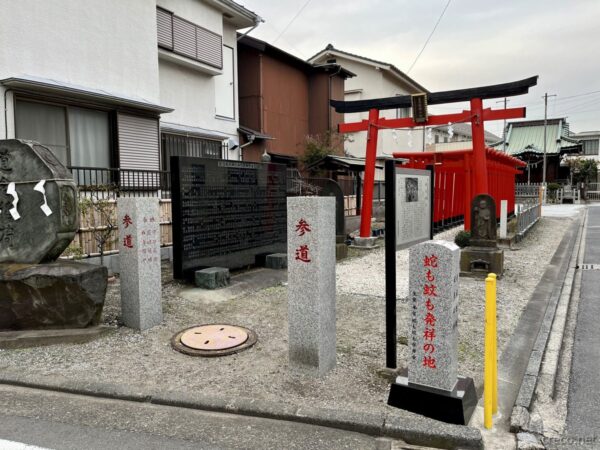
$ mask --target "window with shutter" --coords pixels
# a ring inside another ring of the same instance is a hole
[[[157,36],[158,46],[163,49],[171,50],[175,53],[214,67],[221,69],[223,64],[222,36],[175,15],[169,11],[157,7]]]
[[[159,46],[173,51],[173,17],[172,13],[161,8],[157,8],[157,37]]]

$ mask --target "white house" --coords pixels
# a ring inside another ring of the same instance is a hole
[[[236,30],[257,26],[261,17],[230,0],[22,0],[18,1],[0,0],[0,97],[3,104],[0,114],[0,138],[20,138],[36,140],[51,148],[62,162],[70,166],[157,170],[168,169],[168,155],[214,156],[232,159],[239,157],[235,150],[227,150],[227,141],[237,137],[238,111],[236,88]]]
[[[392,64],[361,56],[337,49],[330,44],[307,61],[314,64],[337,63],[357,75],[347,80],[345,86],[345,101],[351,101],[369,99],[428,92],[429,91]],[[394,151],[423,151],[423,134],[421,130],[414,130],[410,133],[406,130],[380,130],[378,141],[378,157],[389,157]],[[366,132],[349,133],[345,146],[346,151],[350,156],[364,157],[366,149]],[[410,108],[401,109],[381,111],[380,117],[393,118],[410,117]],[[344,119],[345,123],[359,121],[368,118],[368,112],[362,113],[351,113],[345,114]]]

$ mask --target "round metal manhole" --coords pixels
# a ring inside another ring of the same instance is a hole
[[[253,331],[242,327],[225,324],[206,324],[188,328],[177,333],[172,339],[171,343],[173,348],[182,353],[193,356],[222,356],[235,353],[250,347],[256,343],[257,337]]]

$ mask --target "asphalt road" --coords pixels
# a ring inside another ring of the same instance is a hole
[[[567,421],[567,437],[570,442],[565,442],[568,448],[600,448],[600,310],[600,206],[589,206],[584,259],[584,264],[595,264],[596,270],[582,270],[581,291],[575,334],[569,390]]]
[[[21,443],[54,450],[159,449],[306,449],[362,449],[387,450],[392,448],[393,441],[341,430],[304,424],[201,411],[135,402],[105,399],[4,385],[0,385],[0,449],[23,450],[27,448],[16,443]]]

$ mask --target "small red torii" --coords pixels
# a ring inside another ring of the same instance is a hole
[[[338,131],[342,133],[367,131],[367,138],[363,198],[361,216],[360,237],[371,237],[371,224],[375,168],[378,134],[379,128],[409,128],[440,125],[461,122],[471,122],[472,130],[473,153],[472,158],[474,182],[472,196],[488,193],[488,184],[484,126],[484,121],[520,118],[525,117],[526,110],[524,107],[495,110],[483,107],[483,100],[526,94],[531,86],[536,86],[538,77],[535,76],[516,82],[466,89],[425,94],[427,105],[470,101],[470,109],[459,113],[427,116],[418,122],[413,118],[389,119],[379,117],[380,110],[412,107],[413,96],[409,95],[368,100],[350,101],[341,101],[331,100],[331,104],[338,113],[349,113],[369,111],[369,118],[360,122],[339,124]]]

